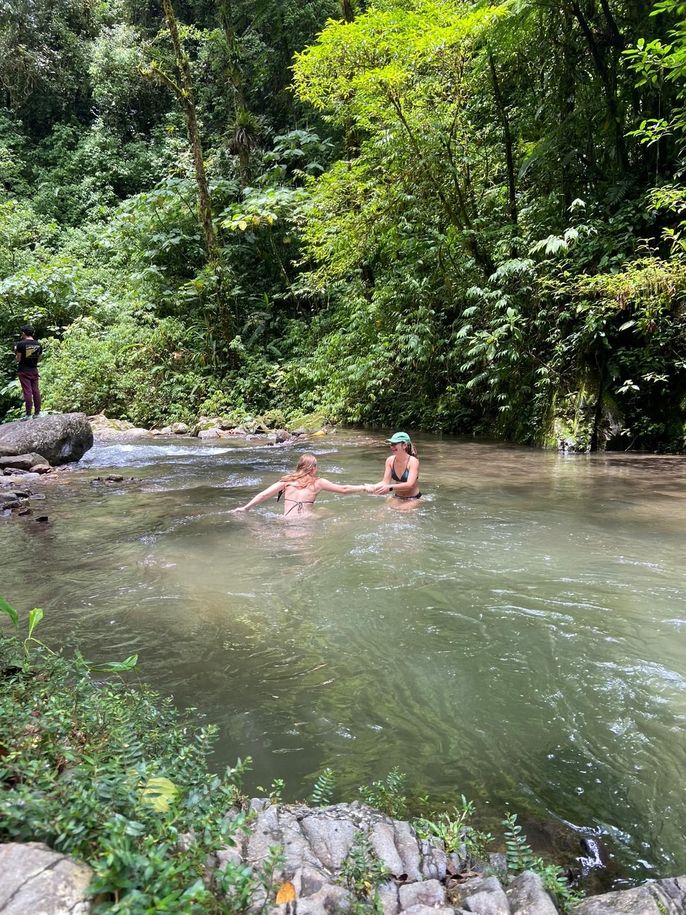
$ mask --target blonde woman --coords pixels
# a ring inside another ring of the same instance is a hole
[[[283,497],[284,505],[284,517],[302,516],[311,514],[311,509],[319,493],[323,491],[341,494],[350,494],[366,492],[373,493],[375,488],[370,484],[352,485],[340,485],[318,477],[316,457],[312,454],[304,454],[300,457],[295,472],[286,475],[251,499],[246,505],[236,508],[233,512],[244,512],[274,496],[279,500]]]

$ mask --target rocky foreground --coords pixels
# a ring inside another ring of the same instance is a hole
[[[381,911],[387,915],[554,915],[558,910],[536,874],[528,870],[509,881],[498,870],[502,856],[492,856],[491,866],[480,873],[466,872],[459,854],[447,854],[441,840],[419,839],[409,822],[395,820],[358,802],[315,808],[299,805],[271,804],[263,799],[254,799],[249,806],[254,814],[245,833],[240,833],[234,846],[219,849],[207,864],[207,880],[228,863],[250,867],[257,878],[250,911],[281,915],[325,915],[361,911],[351,888],[351,860],[360,871],[360,879],[364,879],[364,858],[382,865],[385,872],[376,882]],[[86,891],[91,878],[90,868],[37,843],[0,845],[0,914],[5,915],[27,915],[40,912],[46,915],[88,915],[93,910]],[[574,915],[684,915],[686,911],[686,877],[651,882],[634,888],[587,898],[573,909]],[[275,847],[281,850],[280,861],[273,873],[264,873]],[[239,812],[234,809],[227,816],[235,818]]]

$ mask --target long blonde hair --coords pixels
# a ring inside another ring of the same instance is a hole
[[[305,453],[300,458],[294,472],[286,475],[281,478],[281,482],[290,483],[313,482],[317,475],[317,464],[316,457],[310,453]]]

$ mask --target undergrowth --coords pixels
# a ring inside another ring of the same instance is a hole
[[[270,869],[255,874],[248,868],[225,868],[206,878],[207,856],[224,846],[235,844],[246,825],[246,817],[239,811],[241,778],[250,761],[239,762],[219,775],[209,772],[208,761],[216,734],[214,727],[196,728],[167,701],[143,686],[133,689],[120,679],[94,683],[84,659],[68,660],[49,651],[34,639],[28,665],[24,645],[19,639],[0,637],[0,787],[0,842],[43,842],[55,850],[86,861],[95,872],[90,891],[95,898],[95,911],[136,915],[151,912],[217,913],[243,911],[259,884],[268,885]],[[227,819],[227,811],[234,809],[236,815]]]

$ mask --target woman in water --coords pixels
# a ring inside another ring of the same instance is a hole
[[[318,477],[316,457],[312,454],[303,454],[299,459],[295,472],[287,475],[258,494],[244,506],[236,508],[233,512],[244,512],[276,495],[278,502],[283,495],[284,503],[284,517],[309,515],[318,494],[323,491],[341,494],[347,494],[367,492],[372,493],[376,490],[371,484],[353,485],[340,485]]]
[[[391,493],[395,500],[400,500],[396,507],[403,503],[408,505],[415,504],[421,497],[418,484],[419,468],[419,462],[416,449],[412,443],[409,435],[404,432],[397,432],[387,441],[393,453],[386,460],[383,480],[372,488],[374,492],[381,495]]]

